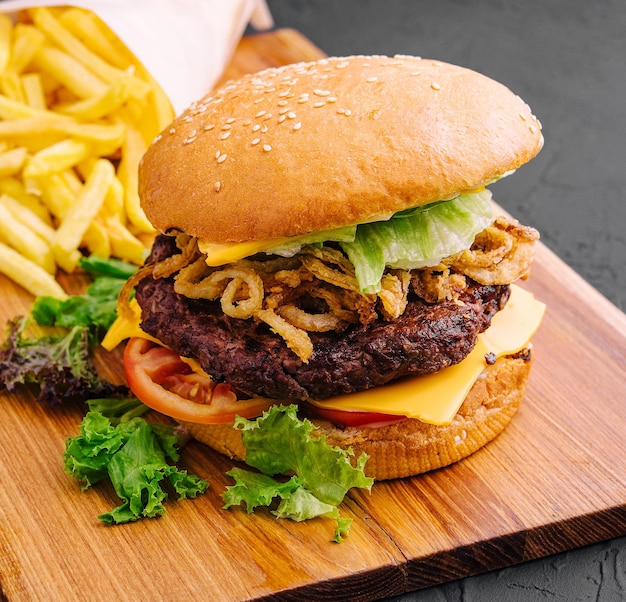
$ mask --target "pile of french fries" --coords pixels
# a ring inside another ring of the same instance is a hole
[[[82,253],[93,253],[106,258],[114,256],[140,265],[145,257],[145,235],[154,232],[139,204],[136,178],[139,160],[152,140],[174,117],[171,105],[163,91],[127,48],[94,13],[80,8],[39,7],[20,12],[16,19],[0,13],[0,271],[34,295],[67,296],[55,277],[59,269],[72,274]]]

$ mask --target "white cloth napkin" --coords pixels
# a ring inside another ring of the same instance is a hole
[[[160,84],[168,96],[177,114],[212,88],[228,63],[236,46],[249,23],[257,29],[269,29],[273,23],[265,0],[5,0],[0,3],[0,12],[9,13],[33,6],[71,5],[91,9],[117,34]]]

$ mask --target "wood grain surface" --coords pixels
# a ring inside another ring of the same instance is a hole
[[[233,462],[192,441],[182,450],[182,466],[206,478],[212,484],[207,494],[193,500],[169,501],[164,517],[116,527],[101,525],[96,516],[119,503],[111,487],[98,485],[85,492],[63,472],[62,457],[66,438],[76,434],[86,408],[72,404],[55,411],[36,403],[28,390],[18,395],[0,394],[0,599],[12,602],[38,600],[336,600],[374,600],[626,534],[626,317],[540,243],[533,274],[524,285],[548,305],[547,315],[535,339],[535,362],[528,393],[520,411],[508,429],[491,444],[457,465],[418,477],[375,484],[371,493],[351,492],[341,509],[343,516],[354,518],[349,537],[341,545],[330,542],[334,522],[322,519],[300,523],[276,520],[266,512],[249,515],[241,508],[223,510],[221,494],[231,482],[225,474]],[[226,76],[321,56],[321,51],[292,29],[243,39]],[[0,279],[2,321],[29,310],[31,297],[5,279]],[[117,377],[122,373],[118,355],[104,363]],[[65,280],[66,286],[77,287],[82,283]]]

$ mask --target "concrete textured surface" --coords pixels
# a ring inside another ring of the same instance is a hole
[[[528,102],[543,124],[546,143],[538,158],[492,187],[495,199],[521,221],[539,229],[545,244],[624,312],[626,308],[626,2],[622,0],[527,0],[521,3],[492,0],[268,0],[277,27],[297,28],[329,55],[374,54],[410,54],[457,63],[477,70],[506,84]],[[395,602],[470,602],[486,600],[509,602],[543,600],[612,602],[626,599],[626,538],[620,537],[607,542],[397,597]]]

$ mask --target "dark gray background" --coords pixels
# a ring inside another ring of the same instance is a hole
[[[626,5],[625,0],[478,0],[267,0],[277,27],[295,27],[330,55],[373,54],[411,54],[460,64],[478,70],[504,83],[528,102],[544,126],[545,146],[538,157],[516,173],[491,187],[495,200],[523,222],[539,229],[544,243],[622,310],[626,310]],[[402,596],[394,600],[423,602],[499,600],[505,602],[537,600],[613,602],[626,599],[626,537]]]

